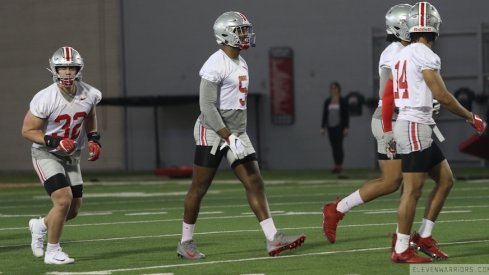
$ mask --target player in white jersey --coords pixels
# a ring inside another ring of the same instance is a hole
[[[46,191],[51,198],[53,205],[50,211],[44,218],[32,219],[28,222],[31,233],[31,246],[34,256],[43,257],[46,264],[67,264],[75,262],[61,249],[60,240],[65,221],[76,218],[82,202],[83,184],[80,166],[80,152],[86,145],[85,135],[88,139],[89,161],[94,161],[98,159],[100,152],[100,135],[97,129],[96,104],[101,100],[101,92],[95,88],[81,81],[81,74],[84,64],[81,55],[71,47],[60,47],[52,56],[49,61],[54,83],[37,93],[30,102],[30,107],[24,119],[22,130],[23,137],[33,142],[31,150],[33,165]],[[46,233],[48,237],[46,250],[44,254],[44,240]]]
[[[373,200],[379,197],[395,192],[399,187],[402,181],[401,166],[400,156],[390,156],[386,149],[384,131],[384,127],[389,127],[388,131],[391,131],[392,123],[383,125],[381,117],[381,112],[382,100],[379,100],[378,107],[373,114],[371,124],[372,132],[377,142],[377,154],[379,166],[382,174],[381,178],[368,181],[359,189],[342,199],[337,199],[336,203],[328,203],[323,208],[323,230],[326,237],[333,244],[336,240],[336,231],[339,221],[342,220],[346,213],[356,206]],[[387,41],[391,42],[384,50],[380,56],[379,65],[379,98],[382,99],[386,85],[392,88],[392,81],[389,81],[390,69],[390,64],[395,57],[405,46],[409,44],[409,35],[405,21],[412,5],[406,4],[399,4],[390,8],[385,17],[386,23]]]
[[[440,59],[430,48],[438,36],[441,18],[436,8],[428,2],[419,2],[412,7],[408,15],[407,24],[410,34],[411,44],[403,49],[391,65],[392,77],[394,84],[393,94],[396,106],[400,109],[394,131],[394,137],[397,144],[397,151],[402,157],[402,170],[404,182],[404,187],[398,212],[398,230],[396,243],[391,255],[391,261],[398,263],[417,263],[430,262],[434,259],[447,259],[448,255],[440,250],[436,242],[431,236],[434,224],[440,212],[454,182],[453,175],[449,165],[443,154],[431,137],[435,123],[432,116],[434,97],[446,108],[451,112],[463,118],[476,129],[480,135],[485,129],[485,124],[480,118],[463,107],[446,88],[440,73],[441,66]],[[411,230],[415,214],[417,201],[421,194],[425,178],[428,173],[435,181],[435,185],[428,198],[427,209],[419,232],[411,238]],[[420,250],[432,258],[421,257],[417,255],[414,248],[409,245],[411,240]]]
[[[258,220],[267,239],[267,251],[270,256],[278,255],[282,251],[300,246],[305,240],[305,235],[286,235],[276,229],[270,213],[263,180],[259,168],[255,151],[246,132],[246,124],[247,98],[249,81],[248,66],[240,55],[241,51],[255,46],[255,35],[251,24],[243,13],[232,11],[224,13],[218,17],[214,24],[214,32],[217,43],[223,47],[211,55],[200,70],[201,79],[199,97],[201,114],[197,120],[194,129],[194,134],[196,145],[192,179],[192,183],[185,198],[181,240],[177,243],[177,255],[183,258],[192,259],[202,259],[206,256],[198,250],[193,238],[193,234],[202,200],[211,184],[223,157],[226,157],[235,174],[245,187],[249,204]]]

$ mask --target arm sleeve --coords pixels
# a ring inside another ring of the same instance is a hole
[[[392,131],[392,118],[394,111],[394,104],[393,87],[393,83],[391,79],[389,79],[386,83],[382,100],[382,117],[384,132],[387,132]]]
[[[212,82],[203,78],[202,78],[200,83],[199,102],[200,110],[202,114],[203,122],[206,126],[210,127],[212,130],[217,131],[226,127],[218,110],[216,106],[217,99],[219,90],[218,83]]]
[[[379,90],[378,95],[379,93],[379,98],[382,99],[383,97],[383,96],[387,82],[391,73],[391,70],[388,68],[384,67],[380,70],[379,81]]]

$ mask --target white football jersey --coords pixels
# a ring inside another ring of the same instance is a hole
[[[393,42],[387,46],[381,54],[379,61],[379,67],[378,65],[379,75],[380,77],[381,71],[384,68],[390,69],[391,65],[393,61],[401,50],[405,47],[404,46],[401,42]]]
[[[64,97],[57,84],[55,83],[40,91],[34,96],[30,103],[30,111],[34,116],[47,120],[46,127],[43,131],[46,135],[51,135],[55,137],[66,138],[70,138],[76,141],[79,150],[84,148],[86,135],[84,127],[84,120],[88,115],[93,107],[100,102],[102,96],[99,90],[81,81],[76,81],[77,93],[71,102]],[[33,143],[33,147],[38,148],[47,148],[43,145]]]
[[[394,97],[396,106],[399,108],[398,120],[405,120],[425,124],[435,124],[432,115],[433,96],[430,90],[424,80],[422,73],[423,70],[434,70],[438,71],[442,68],[439,56],[434,53],[429,47],[421,43],[414,43],[405,47],[391,65],[391,70],[393,77]]]
[[[218,109],[225,110],[232,110],[239,109],[243,110],[247,108],[247,99],[249,79],[247,63],[245,61],[240,55],[238,59],[233,60],[225,54],[223,50],[219,49],[218,51],[211,55],[207,61],[204,64],[199,73],[202,78],[215,83],[219,83],[219,87],[220,89],[216,105]]]
[[[404,48],[404,45],[400,42],[395,41],[391,43],[385,48],[381,54],[379,61],[378,69],[379,77],[381,76],[381,73],[383,69],[389,69],[390,71],[390,67],[392,63],[397,56],[400,51]],[[384,90],[382,86],[380,90],[379,88],[379,98],[378,107],[382,107],[382,100],[384,92]]]

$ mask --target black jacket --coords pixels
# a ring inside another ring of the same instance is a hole
[[[348,103],[344,97],[340,97],[340,125],[339,125],[342,129],[347,128],[349,128],[349,120]],[[323,115],[322,117],[321,128],[327,128],[330,126],[326,124],[328,123],[329,109],[328,107],[331,101],[331,97],[330,97],[325,100],[323,107]]]

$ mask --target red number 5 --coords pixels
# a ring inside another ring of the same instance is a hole
[[[247,88],[242,86],[242,82],[247,80],[247,76],[245,75],[243,76],[239,76],[239,91],[245,95],[245,98],[243,99],[239,99],[241,105],[244,106],[246,105],[246,98],[248,91],[248,89]]]

